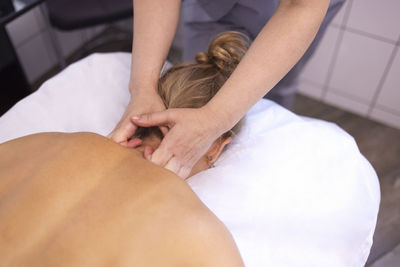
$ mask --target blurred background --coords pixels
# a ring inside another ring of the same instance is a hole
[[[382,198],[377,227],[374,238],[374,244],[367,265],[375,267],[388,266],[400,266],[400,52],[400,0],[348,0],[329,26],[317,50],[302,72],[294,112],[299,114],[335,122],[351,134],[356,140],[362,153],[367,157],[377,172],[380,179]],[[94,0],[89,1],[0,0],[0,80],[1,114],[21,98],[38,89],[43,82],[56,74],[69,64],[91,53],[98,52],[130,51],[132,39],[132,0],[98,1],[102,5],[93,5]],[[176,63],[181,61],[182,47],[182,27],[180,24],[168,57],[171,62]],[[57,2],[64,2],[60,6]]]

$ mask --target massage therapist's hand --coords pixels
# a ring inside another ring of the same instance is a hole
[[[134,144],[131,145],[128,140],[136,132],[137,126],[129,119],[133,116],[141,114],[148,113],[157,112],[165,110],[165,107],[160,97],[157,93],[154,88],[141,88],[141,90],[132,90],[131,99],[121,119],[112,132],[107,136],[112,140],[126,147],[130,147]],[[162,129],[163,133],[166,131]]]
[[[165,111],[146,114],[132,117],[133,123],[142,127],[161,126],[165,126],[169,128],[168,132],[165,136],[160,145],[151,156],[150,160],[154,163],[170,170],[182,178],[188,177],[194,165],[208,150],[216,139],[223,133],[223,129],[220,129],[212,113],[204,107],[197,109],[169,109]]]

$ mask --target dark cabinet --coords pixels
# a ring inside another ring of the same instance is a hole
[[[17,102],[24,97],[30,94],[30,87],[17,57],[14,49],[7,33],[3,26],[0,29],[0,116],[3,114]]]

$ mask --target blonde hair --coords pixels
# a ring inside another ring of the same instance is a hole
[[[199,108],[207,104],[216,94],[230,76],[244,55],[248,47],[248,37],[240,32],[229,31],[217,35],[211,42],[208,48],[208,53],[201,52],[196,55],[194,62],[188,62],[175,65],[162,74],[158,83],[158,92],[166,108]],[[229,131],[222,136],[228,137],[238,133],[240,126],[240,122]]]

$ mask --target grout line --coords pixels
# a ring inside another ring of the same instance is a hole
[[[321,84],[312,80],[308,78],[303,77],[299,77],[299,82],[304,82],[302,83],[308,84],[313,86],[318,87],[322,89],[323,88],[323,84]]]
[[[400,117],[400,111],[394,109],[383,105],[378,104],[374,107],[379,110],[387,113],[390,113],[391,115],[398,116]]]
[[[345,26],[341,26],[341,25],[334,22],[333,21],[330,25],[331,27],[339,29],[341,29]]]
[[[341,44],[343,39],[344,32],[345,31],[341,30],[336,40],[336,41],[333,54],[332,53],[330,64],[328,65],[327,74],[326,78],[325,79],[324,84],[322,88],[322,95],[321,100],[325,101],[324,100],[327,94],[329,88],[328,84],[329,85],[331,80],[334,68],[335,67],[339,52]]]
[[[383,42],[388,43],[394,45],[400,46],[400,42],[399,42],[395,40],[391,39],[381,36],[371,33],[367,32],[357,29],[345,26],[342,26],[336,23],[332,23],[331,26],[334,28],[347,31],[352,33],[356,34],[373,39]]]
[[[41,16],[42,20],[44,20],[44,16],[45,16],[42,11],[42,9],[38,6],[36,11],[35,18],[39,27],[39,32],[41,33],[46,30],[45,22],[40,20],[38,16]]]
[[[397,45],[397,41],[395,40],[390,39],[386,37],[381,36],[371,33],[367,32],[357,29],[349,27],[343,27],[344,30],[367,37],[384,42],[395,45]]]
[[[41,33],[40,28],[38,31],[33,33],[22,39],[19,43],[14,45],[14,48],[17,49],[24,45],[33,39]]]
[[[38,17],[40,15],[43,21],[43,27],[41,28],[40,35],[41,33],[44,39],[46,49],[46,53],[51,67],[49,68],[50,70],[53,66],[58,64],[58,61],[56,52],[54,46],[52,45],[50,33],[47,29],[45,25],[46,22],[43,20],[47,19],[45,18],[46,14],[43,13],[43,7],[42,9],[39,5],[35,18],[36,17],[39,26],[41,24]],[[40,4],[45,6],[45,3]],[[50,27],[52,27],[51,24]]]
[[[342,5],[341,9],[343,9],[343,15],[341,19],[341,20],[336,23],[337,22],[331,22],[331,25],[335,25],[336,27],[336,25],[340,26],[344,24],[345,22],[345,14],[347,13],[348,7],[348,2],[350,1],[344,1],[344,3]],[[334,15],[336,16],[339,14]],[[340,10],[339,11],[340,13]],[[347,21],[346,22],[347,24]]]
[[[347,23],[349,19],[353,3],[353,0],[347,0],[348,2],[347,7],[346,5],[346,10],[345,10],[341,24],[341,26],[346,27]]]
[[[8,23],[4,26],[11,41],[15,49],[15,50],[19,47],[23,45],[34,38],[40,31],[40,27],[36,20],[36,18],[35,14],[29,14],[34,16],[34,19],[38,27],[37,26],[37,31],[34,31],[29,34],[25,35],[26,36],[19,41],[19,42],[14,44],[14,43],[11,37],[11,31],[7,29],[7,25]],[[22,17],[28,15],[29,13],[34,12],[34,9],[31,10],[22,15]]]
[[[308,90],[301,91],[299,86],[299,92],[309,96],[320,101],[322,93],[322,85],[318,83],[313,81],[306,78],[303,78],[299,79],[299,85],[302,84],[303,84],[308,88],[313,87],[318,90],[318,93],[316,94],[312,93]]]
[[[37,31],[35,31],[30,34],[29,34],[22,39],[19,43],[13,44],[15,49],[20,48],[18,47],[22,46],[28,42],[41,33],[42,28],[41,30],[40,24],[37,19],[36,13],[36,9],[39,7],[36,7],[34,8],[22,15],[23,16],[25,16],[29,14],[29,13],[33,13],[29,15],[32,15],[33,17],[37,27]],[[8,29],[7,32],[9,33]]]
[[[373,109],[376,106],[378,98],[382,90],[387,77],[392,66],[395,58],[399,49],[399,46],[394,46],[389,59],[384,70],[380,80],[379,81],[377,88],[375,89],[375,93],[372,99],[372,100],[371,104],[367,113],[367,117],[370,117]]]
[[[335,28],[337,28],[361,35],[381,41],[400,46],[400,40],[397,41],[386,37],[381,36],[377,34],[372,33],[357,29],[347,26],[347,23],[349,19],[351,11],[351,8],[353,4],[353,0],[348,0],[348,1],[345,5],[348,3],[348,7],[346,6],[347,9],[346,9],[343,17],[341,22],[340,23],[336,23],[334,22],[330,24]]]
[[[56,54],[54,50],[54,48],[51,44],[51,43],[50,39],[49,34],[47,31],[43,30],[41,33],[45,41],[46,52],[47,52],[49,59],[51,63],[51,65],[57,64],[57,59]]]
[[[332,53],[330,64],[328,65],[327,76],[325,79],[324,84],[322,88],[321,100],[324,102],[329,88],[329,84],[332,77],[333,72],[338,56],[339,52],[342,42],[345,30],[341,29],[340,29],[338,37],[337,37],[335,45],[333,55]],[[342,22],[342,25],[345,25],[347,23],[350,13],[353,0],[349,0],[349,2],[346,8]]]
[[[367,100],[359,97],[352,94],[347,93],[342,91],[335,88],[329,87],[331,93],[335,94],[359,103],[362,104],[369,106],[370,106],[370,101]]]
[[[33,39],[37,36],[40,35],[41,31],[41,30],[38,26],[38,30],[32,33],[26,37],[21,40],[20,41],[18,44],[15,44],[13,43],[15,49],[16,49],[24,45]],[[10,35],[8,30],[7,30],[9,37]],[[11,37],[10,40],[12,41]]]

